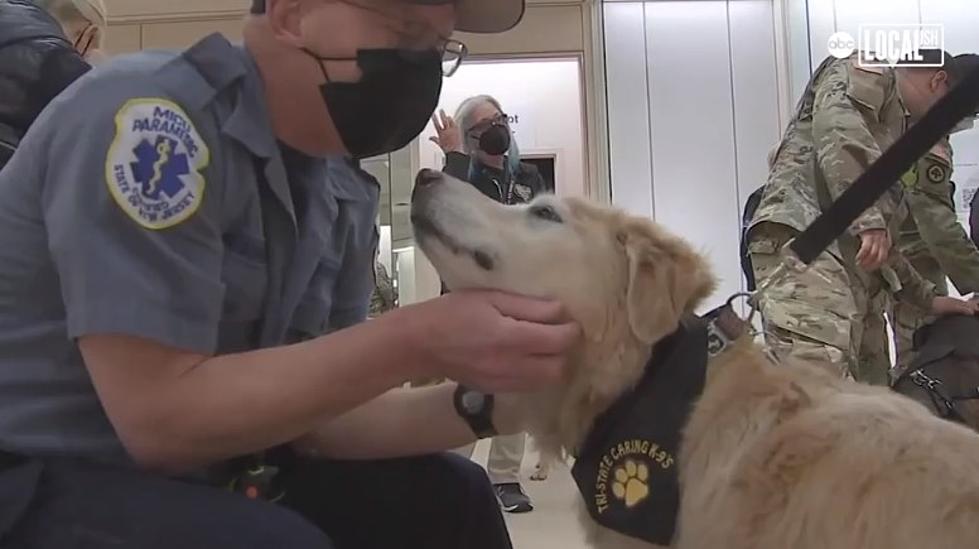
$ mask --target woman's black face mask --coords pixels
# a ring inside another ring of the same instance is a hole
[[[484,153],[494,156],[499,156],[503,155],[509,150],[511,143],[511,135],[508,127],[504,123],[495,122],[479,136],[479,147]]]
[[[398,150],[410,143],[423,130],[437,106],[443,78],[441,53],[436,50],[364,49],[358,50],[356,58],[333,58],[321,57],[308,50],[303,50],[316,60],[326,80],[320,89],[333,122],[346,149],[356,160]],[[355,60],[363,74],[359,82],[332,82],[322,61],[348,61]]]

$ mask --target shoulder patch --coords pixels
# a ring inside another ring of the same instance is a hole
[[[905,188],[914,188],[918,178],[918,169],[917,164],[911,167],[901,178],[901,182]]]
[[[936,184],[943,183],[946,179],[947,175],[947,171],[945,167],[936,163],[930,166],[926,171],[926,175],[929,181]]]
[[[182,108],[173,102],[162,98],[138,98],[127,101],[115,115],[116,133],[106,156],[106,183],[118,206],[135,221],[145,228],[153,230],[165,229],[179,224],[194,214],[202,202],[206,182],[202,172],[210,162],[209,149]]]

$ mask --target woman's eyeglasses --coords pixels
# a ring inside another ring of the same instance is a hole
[[[509,118],[507,114],[503,113],[500,113],[489,119],[482,120],[476,124],[470,129],[469,134],[472,137],[478,138],[483,132],[494,126],[499,125],[509,127]]]

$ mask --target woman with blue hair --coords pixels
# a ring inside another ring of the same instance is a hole
[[[509,126],[508,117],[497,100],[488,95],[478,95],[467,99],[460,104],[454,117],[448,117],[443,110],[432,119],[438,135],[430,139],[443,150],[446,156],[445,173],[472,184],[487,196],[505,204],[516,204],[528,202],[546,187],[538,170],[531,164],[520,161],[519,149]]]
[[[543,178],[535,166],[520,161],[519,150],[510,130],[508,118],[497,100],[487,95],[478,95],[465,100],[458,108],[454,119],[441,111],[432,119],[438,136],[431,138],[446,154],[445,173],[472,184],[485,195],[504,204],[518,204],[528,202],[545,189]],[[514,513],[527,512],[533,509],[531,501],[521,487],[519,474],[526,444],[526,434],[518,434],[492,438],[487,469],[503,510]],[[471,445],[462,451],[470,455],[475,446]]]

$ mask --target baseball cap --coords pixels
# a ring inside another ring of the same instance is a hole
[[[525,0],[404,0],[405,2],[423,5],[434,5],[455,4],[457,17],[456,30],[473,33],[498,33],[511,29],[517,25],[523,17],[525,9]],[[251,13],[256,14],[264,13],[266,0],[252,0],[252,6]]]
[[[970,54],[961,54],[954,57],[951,61],[951,65],[946,67],[949,77],[950,85],[955,86],[973,72],[979,70],[979,55],[968,53]],[[977,106],[976,112],[979,113],[979,106]]]

